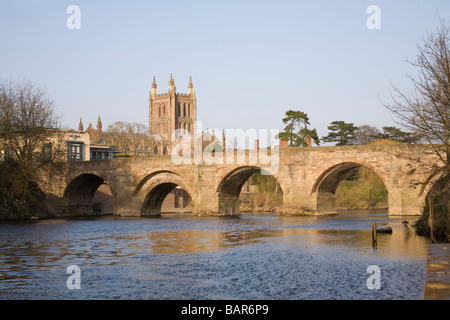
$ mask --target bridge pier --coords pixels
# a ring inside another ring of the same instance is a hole
[[[389,202],[388,213],[391,215],[420,215],[423,213],[423,209],[425,205],[425,196],[419,197],[417,196],[418,190],[411,188],[399,188],[397,189],[393,189],[389,194]]]
[[[142,208],[142,200],[138,196],[134,194],[134,188],[132,176],[125,174],[115,175],[115,182],[112,188],[112,190],[114,201],[114,216],[120,216],[127,217],[140,216]]]

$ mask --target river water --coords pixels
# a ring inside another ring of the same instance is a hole
[[[348,211],[335,216],[311,217],[284,217],[273,214],[243,214],[238,217],[193,217],[189,215],[164,215],[159,218],[123,218],[105,217],[89,219],[55,219],[21,223],[0,223],[0,299],[193,299],[237,299],[292,300],[315,299],[423,299],[426,276],[428,240],[414,234],[412,224],[418,217],[392,217],[382,212]],[[371,223],[393,227],[393,234],[378,234],[377,249],[372,248]],[[80,289],[69,289],[67,283],[78,283],[66,269],[73,265],[79,266]],[[380,289],[374,288],[369,278],[375,275],[367,270],[372,264],[379,268]],[[409,221],[409,230],[401,222],[405,220]]]

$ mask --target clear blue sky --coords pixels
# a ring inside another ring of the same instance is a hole
[[[415,72],[407,62],[416,58],[418,44],[426,33],[435,31],[439,23],[438,16],[450,22],[450,0],[414,1],[410,0],[382,1],[343,0],[339,1],[188,1],[114,1],[0,0],[0,79],[26,78],[47,89],[57,106],[57,112],[63,116],[62,124],[76,129],[81,116],[86,127],[91,121],[95,126],[98,115],[102,118],[104,128],[115,121],[139,122],[148,125],[148,101],[153,75],[157,81],[159,94],[167,91],[170,74],[174,77],[178,92],[186,93],[190,75],[197,95],[198,117],[204,128],[282,129],[284,113],[290,108],[308,113],[312,128],[316,128],[321,136],[326,135],[330,121],[341,120],[359,125],[368,124],[378,127],[394,124],[389,113],[379,100],[390,102],[389,87],[391,82],[406,90],[411,86],[404,75]],[[81,8],[81,30],[68,30],[66,8],[73,3]],[[372,4],[380,6],[381,30],[369,30],[365,23],[370,16],[365,9]]]

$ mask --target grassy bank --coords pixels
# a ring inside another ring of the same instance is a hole
[[[260,172],[255,172],[252,176],[249,182],[251,186],[251,192],[247,193],[245,192],[241,192],[240,199],[240,212],[274,212],[278,206],[282,205],[283,201],[283,193],[281,187],[273,176],[269,175],[261,175]]]
[[[340,210],[351,209],[379,209],[388,207],[387,197],[388,193],[381,179],[374,173],[368,169],[361,167],[349,173],[345,179],[340,183],[336,191],[336,209]]]

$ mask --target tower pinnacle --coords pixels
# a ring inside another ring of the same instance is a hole
[[[99,115],[97,123],[97,133],[98,137],[97,135],[98,138],[102,138],[102,124],[101,120],[100,115]]]
[[[97,123],[97,130],[102,129],[102,124],[101,120],[100,115],[99,115]]]
[[[152,95],[155,96],[156,96],[157,92],[157,84],[156,86],[155,76],[153,76],[152,91]]]
[[[172,76],[172,72],[170,76],[169,87],[169,93],[175,93],[176,89],[173,77]]]
[[[193,85],[191,75],[190,78],[188,88],[188,94],[191,95],[193,94]]]

